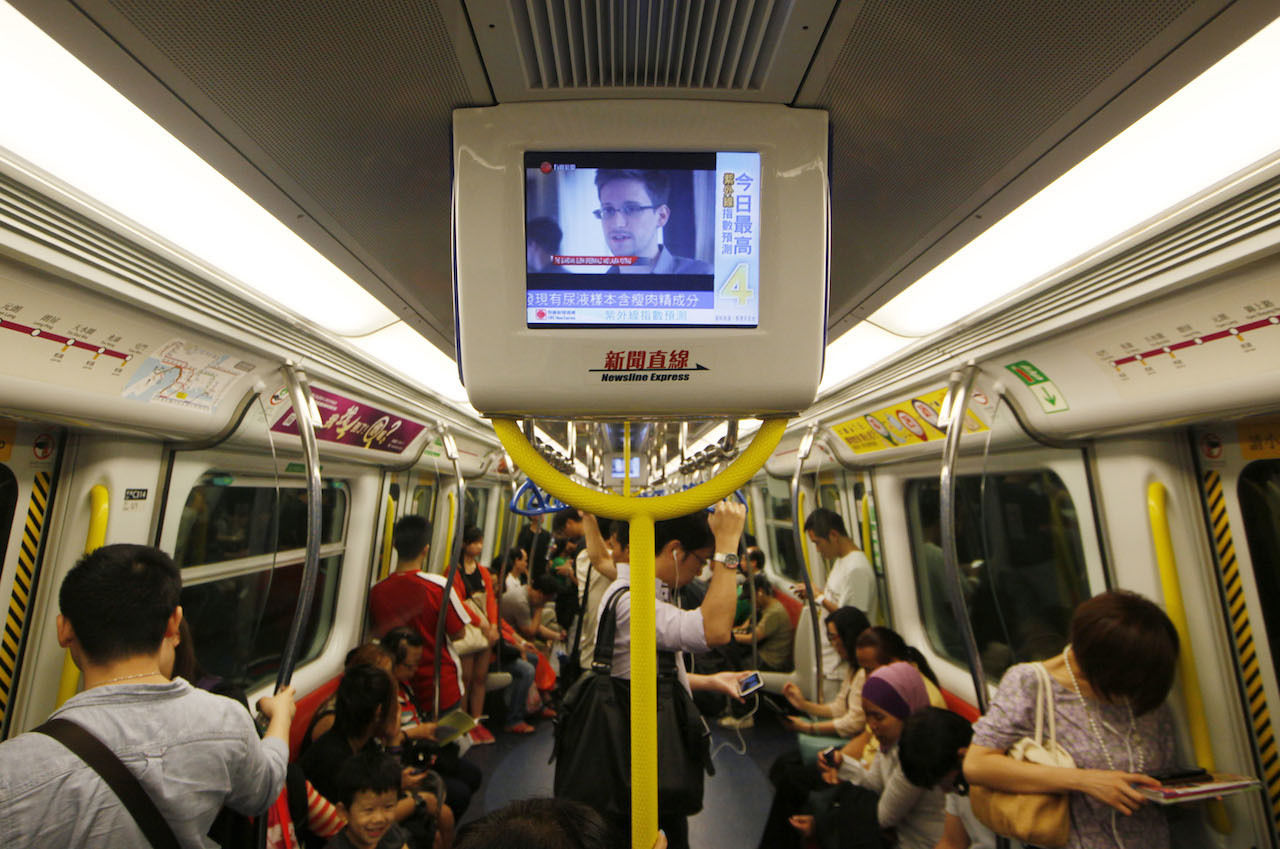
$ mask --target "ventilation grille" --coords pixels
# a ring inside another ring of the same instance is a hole
[[[1280,230],[1280,177],[1273,178],[1156,238],[1023,301],[1002,306],[965,328],[944,330],[945,335],[830,396],[810,411],[817,418],[854,400],[886,390],[892,386],[968,356],[991,343],[1026,328],[1053,321],[1102,299],[1264,232]]]
[[[53,251],[139,287],[161,311],[168,302],[196,312],[210,323],[202,331],[220,327],[236,329],[232,341],[248,341],[260,350],[274,351],[318,368],[363,393],[393,399],[430,418],[443,418],[478,436],[483,432],[461,421],[458,412],[426,395],[421,389],[402,382],[297,321],[270,312],[221,288],[219,284],[204,278],[124,238],[99,223],[40,194],[5,173],[0,173],[0,227],[32,240]]]
[[[668,87],[728,91],[757,90],[762,87],[793,4],[791,0],[741,0],[735,3],[694,0],[509,0],[511,18],[528,88],[543,90],[592,87]]]

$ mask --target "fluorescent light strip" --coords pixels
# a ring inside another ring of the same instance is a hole
[[[1280,80],[1280,21],[1275,21],[1127,129],[871,315],[877,325],[901,336],[924,336],[953,323],[1190,198],[1210,186],[1280,150],[1280,108],[1275,107]],[[828,382],[852,377],[828,367]],[[844,335],[829,346],[829,352],[844,342]]]
[[[287,309],[325,329],[343,335],[366,334],[397,320],[391,311],[92,72],[8,4],[0,3],[0,115],[0,145],[62,180],[109,209],[133,221]]]

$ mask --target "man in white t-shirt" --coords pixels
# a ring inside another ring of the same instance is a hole
[[[819,508],[810,513],[805,522],[804,528],[809,539],[823,558],[832,562],[823,592],[815,599],[825,611],[819,613],[824,617],[844,606],[853,606],[862,610],[873,624],[878,622],[879,597],[875,573],[869,560],[848,535],[842,517],[830,510]],[[830,681],[834,681],[836,690],[844,677],[842,662],[829,642],[823,641],[823,676]],[[801,586],[796,588],[803,599],[805,589]],[[852,657],[854,647],[846,646],[847,650]]]

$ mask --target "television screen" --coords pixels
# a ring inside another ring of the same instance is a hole
[[[619,455],[612,458],[611,467],[611,477],[620,480],[626,477],[637,479],[641,478],[640,456],[632,456],[630,459],[630,475],[625,475],[626,464],[623,456]]]
[[[528,327],[757,327],[759,322],[760,154],[744,152],[525,152],[526,313]]]

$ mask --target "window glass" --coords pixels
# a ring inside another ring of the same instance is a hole
[[[1251,561],[1263,610],[1272,658],[1280,660],[1280,460],[1269,459],[1255,461],[1246,466],[1236,487]]]
[[[7,550],[9,537],[12,527],[18,499],[18,488],[16,478],[12,472],[7,466],[0,464],[0,562],[2,562],[3,555]]]
[[[767,508],[766,526],[771,545],[771,566],[775,571],[791,580],[799,582],[803,580],[803,564],[801,553],[797,550],[792,527],[789,486],[784,482],[765,478],[765,496]]]
[[[271,679],[278,669],[300,591],[303,565],[299,562],[261,570],[184,588],[181,597],[184,615],[190,626],[200,671],[205,676],[218,678],[242,690],[248,690]],[[342,555],[321,558],[319,575],[306,628],[301,636],[298,666],[318,656],[331,627],[335,611]]]
[[[193,487],[182,510],[173,560],[181,567],[191,567],[306,547],[307,491],[296,487],[221,485],[217,476],[211,476],[207,481]],[[341,541],[344,533],[347,499],[346,491],[339,482],[327,481],[323,490],[321,516],[322,544]],[[273,529],[276,525],[276,547],[272,547]]]
[[[464,518],[464,527],[473,526],[484,529],[490,492],[489,488],[467,488],[465,497]]]
[[[956,478],[957,550],[965,585],[967,606],[986,674],[995,679],[1014,663],[1045,659],[1061,651],[1066,642],[1069,622],[1075,606],[1089,597],[1085,560],[1075,505],[1060,478],[1049,470],[962,476]],[[939,485],[936,479],[913,481],[907,492],[918,600],[931,645],[938,654],[965,666],[968,662],[948,597],[939,530]]]
[[[411,512],[425,518],[430,522],[434,521],[436,487],[433,483],[428,485],[420,485],[414,488]]]

